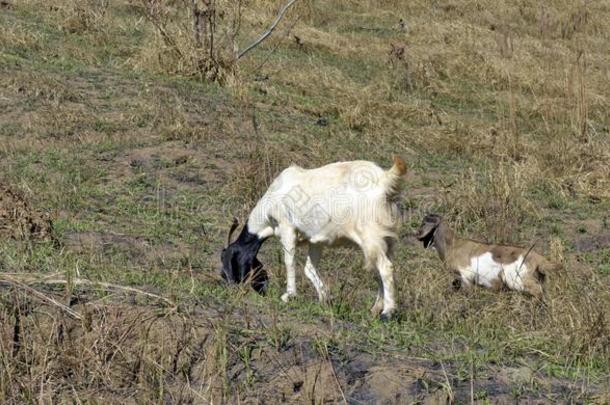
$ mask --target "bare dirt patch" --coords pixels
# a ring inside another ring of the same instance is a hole
[[[579,238],[575,240],[574,244],[576,251],[581,252],[588,252],[610,247],[610,232],[606,232],[600,234],[589,236]]]
[[[112,170],[120,171],[123,177],[131,178],[138,175],[145,175],[154,177],[162,184],[175,187],[199,187],[209,185],[220,185],[228,175],[230,168],[225,158],[209,150],[205,151],[171,142],[132,150],[116,158]]]
[[[188,246],[184,245],[177,245],[169,243],[153,244],[143,237],[105,232],[85,231],[87,232],[74,232],[66,234],[66,246],[75,252],[80,254],[87,253],[101,253],[105,254],[121,252],[131,259],[142,264],[168,260],[179,259],[189,254]]]

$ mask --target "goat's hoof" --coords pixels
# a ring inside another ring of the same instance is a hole
[[[288,303],[290,299],[297,295],[294,293],[287,293],[289,292],[285,293],[281,296],[281,300],[286,303]]]
[[[370,311],[372,315],[372,316],[376,317],[380,315],[382,311],[383,308],[380,306],[378,306],[374,305],[376,306],[371,307]]]
[[[394,311],[390,311],[392,312],[381,313],[380,318],[380,319],[382,322],[386,322],[390,321],[395,318],[394,313]]]
[[[319,297],[319,302],[321,305],[328,306],[332,304],[332,299],[330,296],[326,295],[322,295],[320,296]]]

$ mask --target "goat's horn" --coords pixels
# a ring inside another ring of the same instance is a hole
[[[227,243],[227,247],[230,245],[231,241],[232,235],[235,230],[239,225],[238,219],[235,216],[233,219],[233,222],[231,226],[228,234]]]

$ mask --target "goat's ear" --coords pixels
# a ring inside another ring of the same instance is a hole
[[[235,258],[236,254],[233,248],[229,247],[224,249],[221,254],[221,258],[222,264],[221,274],[222,278],[229,282],[234,283],[238,281],[236,272],[237,268]]]
[[[251,283],[252,288],[260,294],[265,296],[268,286],[269,279],[267,273],[264,269],[263,265],[255,256],[252,265],[252,270],[249,276]]]
[[[228,234],[227,241],[227,248],[231,243],[231,239],[232,235],[235,230],[239,225],[239,222],[237,218],[235,217],[233,217],[233,221]]]
[[[426,249],[432,245],[433,243],[433,236],[434,236],[433,232],[430,232],[424,237],[420,239],[422,242],[424,249]]]
[[[248,277],[252,269],[257,266],[257,262],[260,263],[256,257],[256,252],[250,245],[241,250],[239,257],[236,261],[236,265],[234,266],[236,278],[241,282],[245,281]]]
[[[424,218],[422,223],[415,236],[419,240],[423,243],[424,248],[428,248],[433,242],[434,233],[440,223],[440,220],[437,220],[430,215],[429,215]]]

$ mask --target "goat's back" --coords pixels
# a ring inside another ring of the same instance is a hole
[[[550,262],[543,256],[528,247],[493,244],[462,238],[456,238],[453,260],[460,264],[465,264],[469,262],[471,257],[479,257],[489,252],[494,262],[503,265],[511,264],[520,260],[533,270],[538,268],[542,271],[557,266]]]
[[[387,229],[392,228],[395,222],[387,196],[391,190],[393,178],[376,164],[368,161],[351,161],[334,163],[312,169],[306,169],[296,166],[291,166],[280,173],[273,182],[259,203],[270,216],[278,222],[288,222],[310,238],[315,239],[318,234],[323,240],[347,237],[365,227]]]

